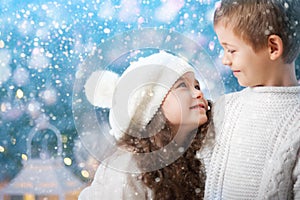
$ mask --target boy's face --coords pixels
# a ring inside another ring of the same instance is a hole
[[[255,53],[251,46],[235,34],[231,28],[226,27],[221,23],[215,26],[215,31],[218,37],[219,42],[224,49],[224,55],[222,59],[222,63],[230,67],[233,72],[234,76],[237,78],[240,85],[245,87],[250,86],[267,86],[271,78],[272,71],[272,64],[269,58],[268,48],[262,49]]]

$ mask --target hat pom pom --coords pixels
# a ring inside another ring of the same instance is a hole
[[[103,108],[111,108],[112,106],[112,100],[114,92],[117,82],[119,78],[119,75],[111,71],[104,70],[100,70],[92,73],[86,82],[85,87],[84,85],[85,91],[85,93],[88,100],[93,106],[95,106]]]

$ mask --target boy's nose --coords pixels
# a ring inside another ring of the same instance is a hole
[[[223,59],[222,57],[222,61],[223,65],[230,66],[231,66],[232,62],[231,61],[229,57],[228,59],[228,55],[224,54]]]

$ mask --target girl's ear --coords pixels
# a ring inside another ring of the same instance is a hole
[[[268,47],[269,55],[271,60],[275,60],[282,56],[283,50],[283,43],[281,38],[277,35],[270,35],[268,38]]]

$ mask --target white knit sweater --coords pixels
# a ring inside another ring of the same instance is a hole
[[[213,121],[215,129],[216,140],[209,165],[207,167],[208,172],[205,193],[205,199],[271,199],[300,199],[300,119],[300,87],[258,87],[256,88],[246,88],[242,91],[226,95],[221,98],[215,103],[213,113]]]

